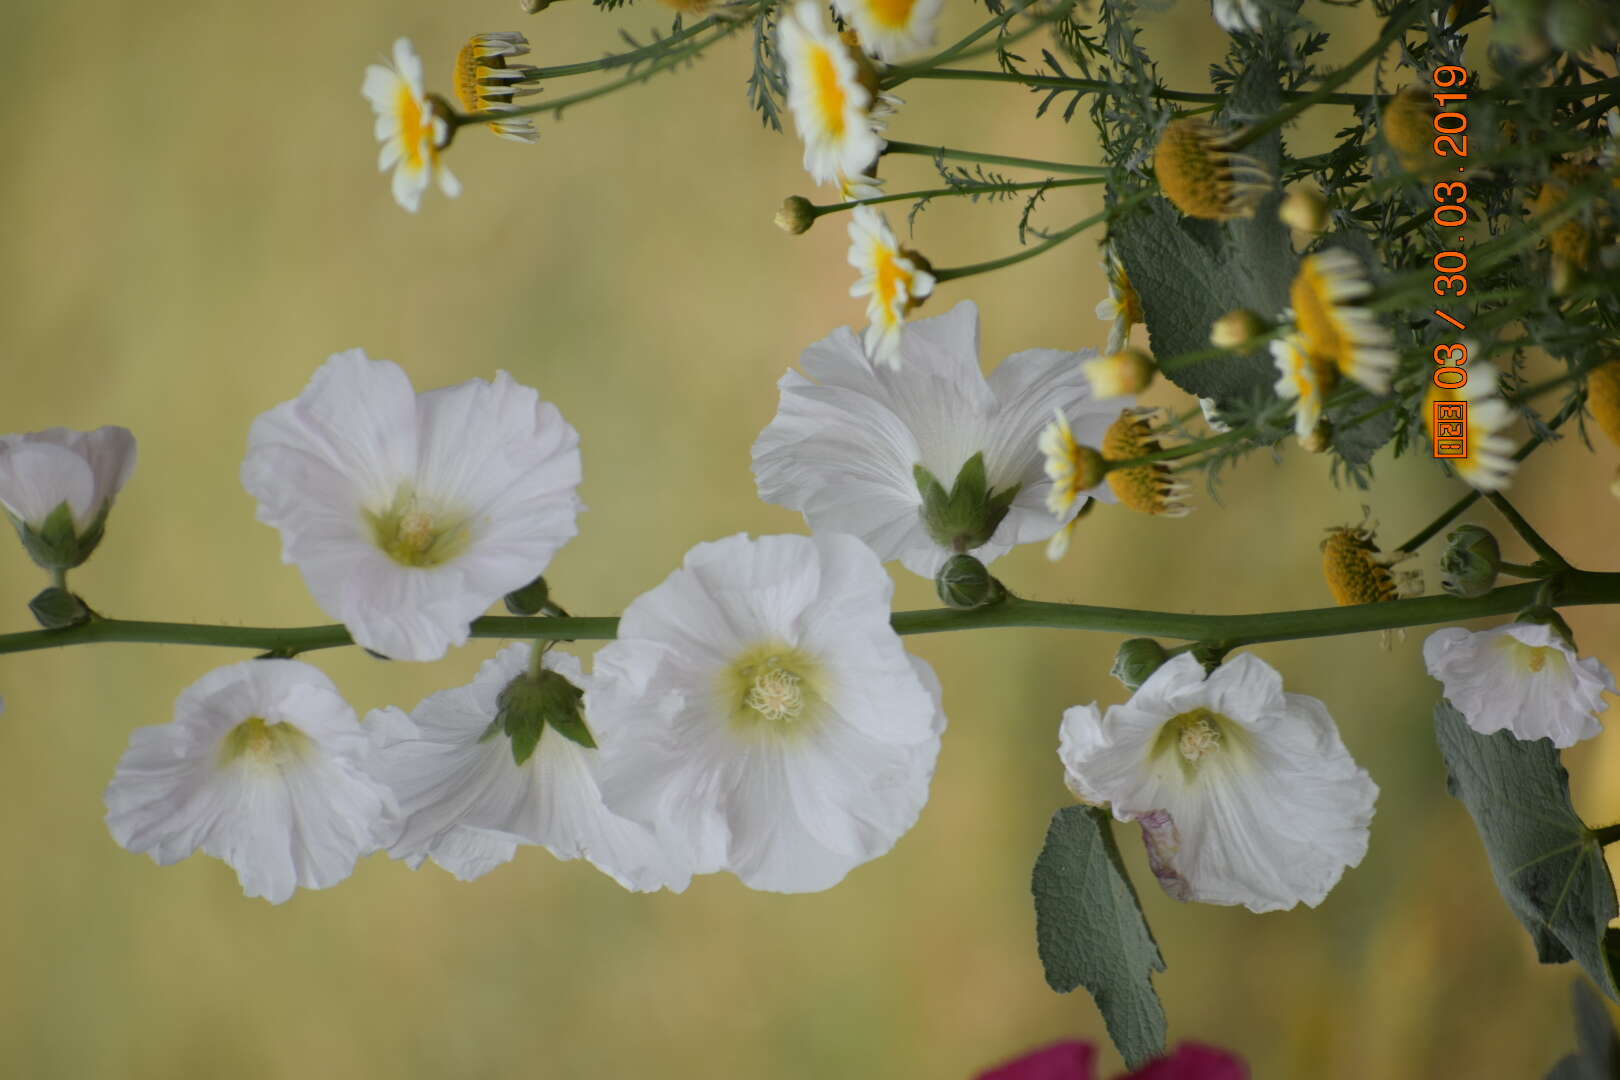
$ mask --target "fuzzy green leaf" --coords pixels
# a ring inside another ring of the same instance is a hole
[[[1547,1080],[1620,1080],[1620,1041],[1609,1013],[1603,1002],[1584,981],[1577,979],[1572,987],[1577,1051],[1563,1058],[1549,1074]]]
[[[1150,973],[1165,970],[1164,961],[1143,915],[1114,840],[1110,815],[1098,807],[1072,806],[1055,812],[1031,880],[1036,909],[1038,950],[1049,986],[1063,994],[1083,985],[1095,999],[1113,1042],[1133,1070],[1165,1049],[1167,1021]]]
[[[1529,932],[1542,963],[1560,963],[1575,959],[1606,994],[1620,1000],[1603,945],[1608,922],[1618,914],[1615,889],[1598,841],[1573,810],[1566,771],[1549,739],[1521,740],[1506,731],[1484,736],[1470,729],[1461,713],[1443,699],[1434,710],[1437,736],[1448,771],[1448,790],[1463,802],[1477,825],[1498,887],[1510,907]]]

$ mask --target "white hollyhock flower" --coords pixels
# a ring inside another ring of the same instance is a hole
[[[860,274],[850,291],[851,296],[868,298],[867,314],[870,324],[863,337],[868,355],[894,369],[902,362],[900,344],[907,314],[932,293],[936,281],[918,254],[901,246],[881,213],[866,205],[859,205],[852,213],[848,227],[851,243],[847,260]]]
[[[845,22],[853,25],[863,46],[875,58],[892,63],[909,58],[933,45],[943,0],[833,0],[836,9]]]
[[[264,413],[253,423],[241,480],[259,503],[258,518],[282,532],[284,562],[297,564],[322,610],[343,622],[361,645],[394,659],[433,660],[467,640],[469,624],[497,599],[539,577],[556,551],[575,534],[581,466],[576,433],[554,406],[501,371],[492,383],[479,380],[417,394],[405,372],[392,362],[371,360],[358,348],[332,356],[298,398]]]
[[[0,435],[0,504],[18,521],[37,528],[64,502],[69,506],[75,528],[83,533],[114,500],[132,474],[136,461],[136,442],[131,432],[123,427],[106,426],[87,432],[57,427],[25,434]]]
[[[367,65],[361,91],[371,104],[376,117],[373,133],[380,143],[379,172],[393,168],[392,191],[397,202],[409,212],[417,212],[423,192],[436,180],[446,197],[458,196],[462,187],[441,160],[441,149],[449,142],[449,126],[424,90],[422,65],[409,40],[401,37],[394,43],[392,65]]]
[[[786,893],[829,889],[855,867],[888,851],[916,820],[927,797],[944,723],[938,683],[927,664],[907,654],[889,622],[892,582],[868,547],[845,535],[734,537],[692,548],[682,568],[628,605],[616,638],[597,653],[594,684],[587,691],[586,711],[607,755],[602,787],[609,808],[655,827],[662,841],[689,851],[697,872],[731,871],[753,888]]]
[[[979,368],[977,309],[965,301],[943,315],[911,323],[904,338],[902,367],[894,371],[870,360],[847,327],[810,346],[801,357],[802,374],[791,369],[780,381],[780,409],[753,446],[754,471],[762,499],[803,512],[812,530],[850,533],[863,539],[885,560],[899,559],[915,573],[931,577],[953,552],[929,534],[914,468],[922,464],[948,491],[969,458],[981,452],[991,493],[1018,491],[989,541],[969,552],[987,564],[1019,544],[1045,541],[1085,504],[1085,497],[1074,500],[1061,518],[1046,509],[1052,484],[1038,440],[1056,410],[1066,416],[1076,441],[1098,446],[1123,404],[1119,398],[1104,404],[1094,401],[1080,363],[1096,353],[1031,349],[1008,357],[987,380]],[[1114,502],[1112,494],[1100,487],[1091,496]]]
[[[856,59],[834,31],[827,28],[822,8],[810,0],[801,0],[782,16],[778,26],[778,51],[784,63],[788,105],[805,148],[804,167],[817,183],[839,183],[842,177],[863,177],[885,146],[870,115],[874,101],[873,91],[862,83]]]
[[[1597,658],[1581,658],[1549,625],[1515,622],[1474,633],[1455,626],[1432,633],[1424,642],[1424,657],[1429,674],[1443,684],[1445,696],[1461,711],[1470,727],[1485,735],[1506,729],[1521,740],[1547,738],[1563,749],[1601,733],[1602,725],[1596,717],[1608,708],[1602,694],[1620,692],[1609,669]]]
[[[131,852],[146,852],[160,865],[170,865],[199,849],[232,865],[246,894],[281,904],[298,888],[324,889],[349,877],[357,858],[387,846],[398,832],[398,809],[391,793],[370,775],[371,741],[329,678],[308,664],[287,660],[252,660],[213,670],[179,695],[172,723],[136,729],[106,792],[107,823],[116,841]]]
[[[398,709],[380,710],[367,719],[381,739],[376,774],[395,792],[407,822],[389,853],[417,867],[428,856],[462,880],[471,880],[512,859],[519,845],[541,845],[564,861],[583,857],[629,889],[686,888],[691,872],[656,841],[651,830],[614,814],[603,805],[599,784],[601,751],[583,746],[552,727],[544,729],[532,753],[521,766],[515,762],[512,740],[497,727],[503,689],[529,672],[533,649],[527,643],[511,645],[483,664],[473,683],[431,695],[408,717]],[[574,656],[549,650],[541,660],[546,670],[556,672],[581,690],[593,685]]]
[[[1313,697],[1283,692],[1280,674],[1250,653],[1229,659],[1205,679],[1201,663],[1186,652],[1166,662],[1145,681],[1128,703],[1109,707],[1105,716],[1094,705],[1069,708],[1064,715],[1059,748],[1072,792],[1089,803],[1110,804],[1117,820],[1142,822],[1154,872],[1174,897],[1218,904],[1241,904],[1256,912],[1287,909],[1302,901],[1314,907],[1365,853],[1377,786],[1349,755],[1325,706]]]

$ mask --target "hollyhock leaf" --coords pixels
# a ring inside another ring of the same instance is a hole
[[[1608,922],[1618,915],[1615,888],[1603,856],[1602,846],[1572,809],[1567,772],[1550,740],[1523,741],[1506,731],[1484,736],[1471,729],[1462,714],[1443,699],[1435,708],[1436,732],[1448,771],[1448,790],[1463,802],[1477,825],[1498,887],[1509,906],[1529,932],[1541,963],[1560,963],[1575,959],[1610,999],[1620,1000],[1620,993],[1604,952],[1604,937]]]
[[[1083,985],[1096,1001],[1111,1038],[1131,1069],[1164,1052],[1167,1022],[1150,974],[1166,969],[1164,961],[1141,910],[1139,900],[1122,863],[1106,809],[1073,805],[1059,810],[1053,816],[1042,851],[1035,864],[1032,883],[1036,911],[1038,950],[1049,986],[1063,994]]]

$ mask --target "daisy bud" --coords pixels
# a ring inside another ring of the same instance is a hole
[[[1313,234],[1322,232],[1328,224],[1327,205],[1320,191],[1314,185],[1304,184],[1293,187],[1279,206],[1278,215],[1282,222],[1300,231]]]
[[[31,559],[44,570],[63,571],[83,564],[99,544],[113,502],[134,469],[137,448],[131,432],[121,427],[105,427],[87,433],[57,427],[29,434],[0,436],[0,506],[11,520]]]
[[[490,737],[502,731],[510,738],[513,763],[521,767],[532,756],[546,728],[554,728],[559,734],[588,749],[595,749],[596,744],[585,723],[581,707],[583,692],[557,670],[543,667],[517,675],[498,693],[496,717],[485,734]]]
[[[968,554],[957,554],[947,561],[936,576],[936,589],[941,601],[949,607],[958,610],[972,610],[997,603],[1006,598],[1006,590],[988,571],[982,562]]]
[[[1121,503],[1140,512],[1170,517],[1184,516],[1191,511],[1184,501],[1188,488],[1176,479],[1165,462],[1151,462],[1125,468],[1111,468],[1106,474],[1107,484]],[[1101,455],[1109,462],[1130,461],[1159,451],[1163,448],[1146,418],[1153,410],[1123,410],[1104,438]]]
[[[1317,421],[1308,434],[1299,439],[1300,446],[1308,452],[1315,454],[1326,453],[1331,447],[1332,425],[1325,417]]]
[[[549,589],[544,577],[540,576],[524,587],[506,595],[504,603],[508,611],[513,615],[527,617],[539,614],[549,602]]]
[[[1082,363],[1094,395],[1100,399],[1140,393],[1152,382],[1156,369],[1153,359],[1139,349],[1130,348]]]
[[[1134,693],[1168,658],[1167,651],[1155,640],[1150,638],[1132,638],[1121,644],[1109,673]]]
[[[1268,324],[1252,310],[1246,308],[1233,310],[1222,316],[1211,325],[1210,342],[1218,348],[1237,350],[1246,349],[1255,338],[1267,332]]]
[[[92,618],[92,614],[80,598],[63,588],[52,586],[42,591],[29,602],[29,608],[41,626],[47,629],[63,629],[87,622]]]
[[[1463,598],[1477,597],[1491,591],[1499,573],[1501,562],[1499,544],[1492,533],[1480,526],[1467,523],[1447,535],[1448,546],[1441,558],[1442,587],[1445,592]]]
[[[793,235],[799,235],[809,230],[817,217],[813,204],[808,199],[796,195],[787,197],[774,219],[775,224],[784,231]]]
[[[1259,160],[1231,150],[1232,136],[1200,117],[1186,116],[1169,122],[1154,151],[1154,169],[1163,194],[1186,215],[1213,221],[1252,216],[1255,204],[1272,188],[1273,179]]]

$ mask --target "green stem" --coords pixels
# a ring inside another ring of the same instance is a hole
[[[1512,576],[1525,579],[1540,579],[1548,576],[1555,571],[1543,564],[1521,564],[1503,561],[1498,564],[1500,572]]]
[[[533,84],[553,79],[609,70],[638,63],[645,59],[653,59],[665,53],[670,46],[696,36],[712,26],[728,24],[732,21],[730,17],[712,15],[656,41],[623,53],[611,54],[597,60],[547,67],[535,68],[527,78],[515,82]]]
[[[1410,2],[1391,14],[1383,32],[1377,40],[1343,67],[1323,79],[1317,89],[1304,95],[1260,122],[1236,134],[1230,141],[1230,150],[1237,151],[1286,124],[1312,106],[1327,101],[1339,87],[1380,56],[1386,48],[1402,34],[1420,11],[1420,4]]]
[[[1106,209],[1088,217],[1048,237],[1041,243],[1004,257],[969,265],[936,269],[931,272],[935,280],[941,283],[985,273],[1016,264],[1039,255],[1062,243],[1090,227],[1105,221],[1128,206],[1140,201],[1143,196],[1139,194],[1120,201],[1115,207]]]
[[[939,197],[988,195],[1038,189],[1053,189],[1106,183],[1104,177],[1085,177],[1066,179],[1050,179],[1039,181],[1003,184],[964,184],[959,186],[888,194],[876,197],[823,205],[811,205],[811,211],[814,217],[851,209],[858,206]]]
[[[1620,824],[1611,824],[1589,830],[1591,835],[1602,847],[1620,841]]]
[[[939,159],[954,160],[1012,167],[1042,170],[1053,173],[1107,176],[1110,169],[1100,166],[1083,165],[982,153],[941,146],[932,146],[902,141],[889,141],[883,154],[910,154]]]
[[[1104,81],[1000,71],[948,68],[935,68],[911,74],[911,78],[951,81],[975,81],[1017,84],[1036,89],[1044,88],[1104,94],[1110,86]],[[1152,95],[1161,100],[1206,104],[1219,104],[1228,100],[1230,95],[1208,92],[1179,91],[1156,87]],[[1312,103],[1320,103],[1359,106],[1381,97],[1376,95],[1346,93],[1342,94],[1331,93],[1319,98],[1313,98]],[[1300,99],[1313,96],[1300,92],[1291,92],[1284,95],[1285,99]]]
[[[1527,544],[1551,567],[1557,569],[1567,569],[1569,564],[1557,550],[1541,536],[1504,496],[1497,492],[1488,492],[1485,497],[1502,515]]]
[[[1224,649],[1272,641],[1301,639],[1461,621],[1516,612],[1534,603],[1542,584],[1534,582],[1500,588],[1477,598],[1430,596],[1370,604],[1241,615],[1202,615],[1042,602],[1013,598],[996,605],[970,612],[940,609],[897,612],[891,618],[894,629],[903,635],[992,628],[1042,628],[1082,630],[1206,642]],[[247,648],[286,656],[354,644],[345,628],[337,625],[294,628],[240,627],[107,619],[61,630],[42,630],[0,635],[0,654],[93,643],[138,643],[197,645]],[[616,635],[618,620],[611,617],[557,618],[483,617],[472,623],[470,634],[475,638],[608,640]],[[1620,603],[1620,574],[1568,570],[1560,573],[1559,606]]]

